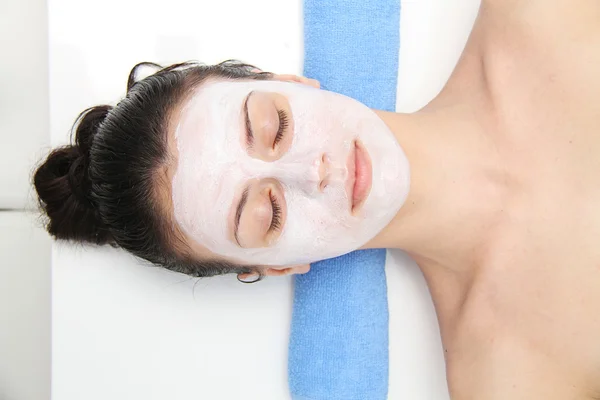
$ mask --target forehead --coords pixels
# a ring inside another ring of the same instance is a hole
[[[204,246],[191,239],[187,233],[183,230],[175,218],[174,191],[174,185],[179,165],[180,153],[178,146],[177,135],[177,131],[186,117],[186,111],[192,111],[196,108],[202,106],[201,102],[210,99],[202,94],[210,94],[214,91],[213,84],[221,81],[214,81],[212,82],[206,82],[192,92],[187,96],[171,111],[167,125],[167,149],[166,162],[158,173],[157,185],[160,204],[164,206],[164,211],[169,217],[170,223],[176,236],[176,241],[175,245],[179,251],[183,252],[197,259],[223,260],[224,261],[235,262],[239,260],[233,260],[217,255]],[[212,180],[206,179],[203,183],[207,184]],[[201,135],[203,132],[198,132],[200,137],[206,135]],[[206,189],[205,194],[212,191]],[[201,110],[200,107],[194,114]]]
[[[236,189],[241,181],[239,168],[232,168],[232,164],[243,157],[241,144],[239,136],[242,119],[241,107],[244,94],[251,90],[247,82],[219,82],[203,85],[193,92],[172,115],[169,136],[169,154],[170,161],[168,177],[170,183],[171,213],[177,225],[183,224],[185,231],[204,232],[207,241],[223,240],[227,233],[227,222]]]
[[[188,94],[170,113],[167,136],[170,159],[174,161],[172,167],[176,168],[179,155],[177,147],[179,134],[187,134],[199,124],[211,122],[231,123],[230,116],[225,117],[224,114],[233,112],[236,108],[241,112],[239,107],[244,96],[258,84],[264,81],[248,80],[234,80],[212,79],[204,82]],[[197,134],[196,141],[210,137],[210,133],[193,131]]]
[[[178,148],[176,135],[186,111],[188,111],[194,104],[200,105],[198,100],[202,98],[201,94],[206,92],[206,88],[211,88],[214,84],[225,81],[212,79],[206,81],[197,88],[193,90],[186,96],[171,110],[168,116],[166,137],[167,143],[167,148],[166,161],[157,173],[156,185],[159,204],[161,204],[164,211],[169,217],[170,223],[178,239],[179,245],[186,247],[185,251],[190,251],[195,255],[201,255],[205,258],[217,259],[221,258],[212,253],[207,249],[191,241],[179,226],[175,219],[174,213],[173,192],[173,183],[178,167],[180,154]]]
[[[202,117],[203,113],[220,101],[210,96],[219,93],[226,94],[225,87],[218,84],[225,83],[240,83],[245,81],[229,81],[212,79],[202,83],[200,86],[194,89],[181,101],[177,105],[169,114],[167,128],[167,134],[169,169],[168,175],[172,179],[176,171],[179,157],[177,136],[179,131],[184,128],[184,125],[191,123],[194,117],[197,119]]]
[[[231,147],[231,141],[236,139],[235,134],[239,133],[235,128],[242,117],[243,101],[250,92],[254,90],[277,92],[282,90],[287,91],[293,84],[279,81],[246,79],[240,80],[211,79],[205,82],[190,92],[171,113],[168,128],[169,174],[171,178],[175,175],[181,155],[178,148],[183,148],[187,151],[190,146],[196,151],[202,152],[204,157],[214,158],[217,154],[201,151],[205,149],[218,150],[227,147],[227,155],[232,157],[231,150],[235,150],[236,146]],[[186,146],[181,146],[181,142],[185,142]],[[226,140],[226,143],[219,143]]]
[[[177,168],[193,168],[194,173],[205,178],[215,178],[214,174],[218,170],[212,167],[217,159],[222,163],[235,156],[235,144],[237,129],[242,116],[243,99],[252,90],[249,86],[254,81],[214,81],[205,83],[192,91],[176,110],[172,113],[168,135],[168,145],[172,171],[170,175],[176,178]],[[204,179],[204,185],[214,183],[209,179]]]

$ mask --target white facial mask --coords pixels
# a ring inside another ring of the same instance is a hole
[[[391,221],[406,199],[409,189],[409,167],[407,158],[391,132],[384,123],[371,109],[348,97],[298,84],[274,81],[210,82],[198,88],[177,119],[176,139],[179,162],[171,185],[175,219],[187,236],[214,253],[246,264],[286,266],[308,263],[344,254],[360,247],[369,241]],[[232,239],[231,210],[236,207],[240,192],[252,179],[276,179],[283,188],[287,214],[279,237],[270,246],[261,248],[242,248]],[[293,140],[287,152],[275,161],[264,161],[250,156],[243,139],[245,130],[242,115],[244,100],[250,91],[273,92],[285,96],[289,101],[293,123]],[[347,160],[356,139],[360,140],[372,163],[372,185],[369,195],[356,216],[352,215],[346,190]],[[318,190],[320,163],[325,153],[332,166],[331,179],[324,191]]]

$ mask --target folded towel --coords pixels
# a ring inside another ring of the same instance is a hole
[[[314,263],[310,273],[295,277],[294,304],[290,339],[288,371],[290,391],[294,400],[382,400],[387,398],[389,356],[387,290],[385,275],[385,250],[356,251],[334,259]],[[323,88],[350,96],[372,108],[393,111],[395,107],[398,68],[400,0],[304,0],[304,20],[305,50],[304,75],[319,80]]]

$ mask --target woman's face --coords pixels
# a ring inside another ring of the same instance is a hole
[[[409,166],[405,155],[389,129],[375,113],[360,103],[344,96],[295,83],[275,81],[211,81],[198,88],[174,118],[173,149],[177,166],[172,179],[172,195],[174,218],[192,248],[200,248],[209,254],[238,263],[271,266],[285,266],[308,263],[344,254],[360,247],[370,240],[390,222],[406,199],[409,188]]]

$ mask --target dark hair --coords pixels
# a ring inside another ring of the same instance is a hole
[[[48,217],[47,230],[54,238],[100,245],[109,244],[126,250],[141,258],[175,271],[194,276],[203,277],[229,273],[257,273],[257,269],[214,260],[197,261],[180,248],[171,217],[165,211],[159,200],[157,185],[162,178],[160,171],[168,162],[167,137],[170,114],[185,100],[192,90],[209,78],[234,79],[270,79],[271,74],[258,71],[254,66],[230,60],[216,65],[205,65],[194,62],[181,63],[164,68],[154,63],[140,63],[133,68],[128,79],[126,96],[114,107],[107,105],[96,106],[81,112],[73,127],[74,143],[52,151],[34,173],[34,183],[42,210]],[[155,67],[157,72],[141,80],[135,79],[141,67]]]

